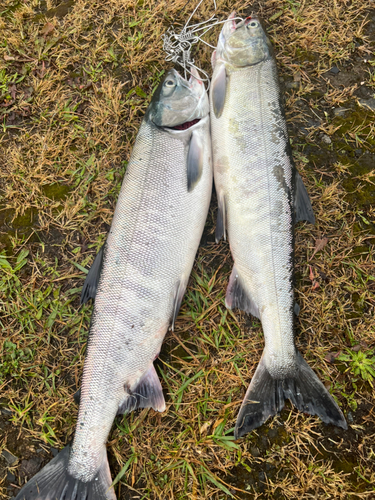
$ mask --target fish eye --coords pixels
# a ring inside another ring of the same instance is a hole
[[[255,20],[251,21],[248,25],[248,27],[255,28],[259,26],[259,23],[256,21]]]
[[[170,88],[175,86],[175,82],[172,80],[166,80],[164,86],[165,84],[165,86]]]

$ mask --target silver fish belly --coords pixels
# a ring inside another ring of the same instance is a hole
[[[237,420],[235,435],[239,437],[262,424],[267,418],[282,409],[287,398],[301,411],[319,415],[323,420],[346,428],[345,419],[331,396],[295,348],[293,328],[294,318],[293,257],[294,247],[293,223],[299,220],[315,221],[305,187],[293,164],[279,88],[275,58],[268,52],[269,44],[257,18],[251,17],[237,25],[233,22],[223,28],[214,60],[214,70],[210,96],[214,175],[219,207],[217,230],[217,239],[228,236],[234,264],[226,295],[227,308],[239,308],[261,319],[265,340],[265,347],[262,358],[248,389]]]

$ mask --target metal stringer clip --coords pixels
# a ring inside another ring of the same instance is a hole
[[[204,0],[200,0],[180,32],[176,32],[173,24],[162,37],[163,41],[163,49],[166,53],[165,61],[174,63],[184,68],[184,77],[187,78],[187,74],[194,76],[188,68],[189,66],[195,68],[205,77],[200,80],[207,83],[207,90],[209,89],[210,81],[209,75],[203,70],[195,65],[191,55],[192,46],[200,41],[206,45],[214,49],[216,48],[201,38],[213,27],[227,21],[218,21],[214,13],[208,20],[195,24],[189,25],[192,18]],[[214,9],[216,12],[216,0],[213,0],[214,4]],[[241,20],[243,18],[234,18]]]

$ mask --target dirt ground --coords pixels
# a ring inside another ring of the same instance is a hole
[[[234,8],[241,16],[258,11],[263,17],[276,52],[294,158],[312,199],[316,220],[315,226],[299,223],[296,229],[296,296],[301,309],[296,325],[296,345],[341,406],[350,427],[347,431],[323,424],[318,418],[296,412],[289,403],[278,416],[239,441],[234,441],[233,430],[240,404],[262,353],[264,342],[259,321],[238,311],[227,312],[223,301],[232,265],[228,244],[214,242],[216,202],[214,194],[208,221],[174,333],[168,333],[157,367],[168,407],[163,415],[146,409],[116,420],[109,438],[108,453],[118,499],[375,499],[375,424],[374,405],[375,347],[374,300],[375,284],[374,252],[375,234],[375,2],[371,0],[266,0],[248,4],[218,1],[217,17],[224,20]],[[161,37],[173,22],[181,26],[193,9],[195,2],[136,0],[0,0],[0,354],[0,498],[14,497],[22,485],[73,438],[77,409],[73,396],[80,384],[92,304],[79,308],[79,297],[85,274],[105,238],[137,130],[153,92],[166,68]],[[210,48],[200,44],[193,50],[196,64],[210,73]],[[210,18],[213,5],[207,0],[194,18],[198,21]],[[216,27],[206,39],[215,45],[220,28]]]

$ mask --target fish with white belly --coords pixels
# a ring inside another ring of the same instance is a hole
[[[276,63],[270,42],[258,18],[254,15],[236,24],[233,13],[223,27],[212,61],[214,69],[210,94],[212,140],[215,184],[219,206],[215,240],[228,237],[234,264],[226,295],[227,308],[239,308],[259,318],[262,324],[265,340],[264,352],[248,389],[237,419],[234,436],[239,437],[257,427],[283,408],[285,400],[289,399],[300,411],[319,416],[325,423],[332,423],[346,429],[346,421],[335,401],[295,347],[293,329],[295,304],[293,279],[294,223],[303,220],[315,223],[311,204],[303,182],[293,163],[278,81]]]
[[[209,207],[212,185],[211,149],[208,98],[203,84],[194,68],[188,82],[174,70],[169,71],[156,91],[139,130],[125,176],[107,240],[90,271],[84,289],[83,300],[96,296],[84,369],[78,420],[73,444],[66,447],[22,488],[15,500],[115,500],[107,457],[106,441],[116,415],[140,408],[152,407],[157,411],[165,411],[165,402],[161,385],[153,364],[160,351],[163,339],[169,327],[174,325],[203,231]]]

